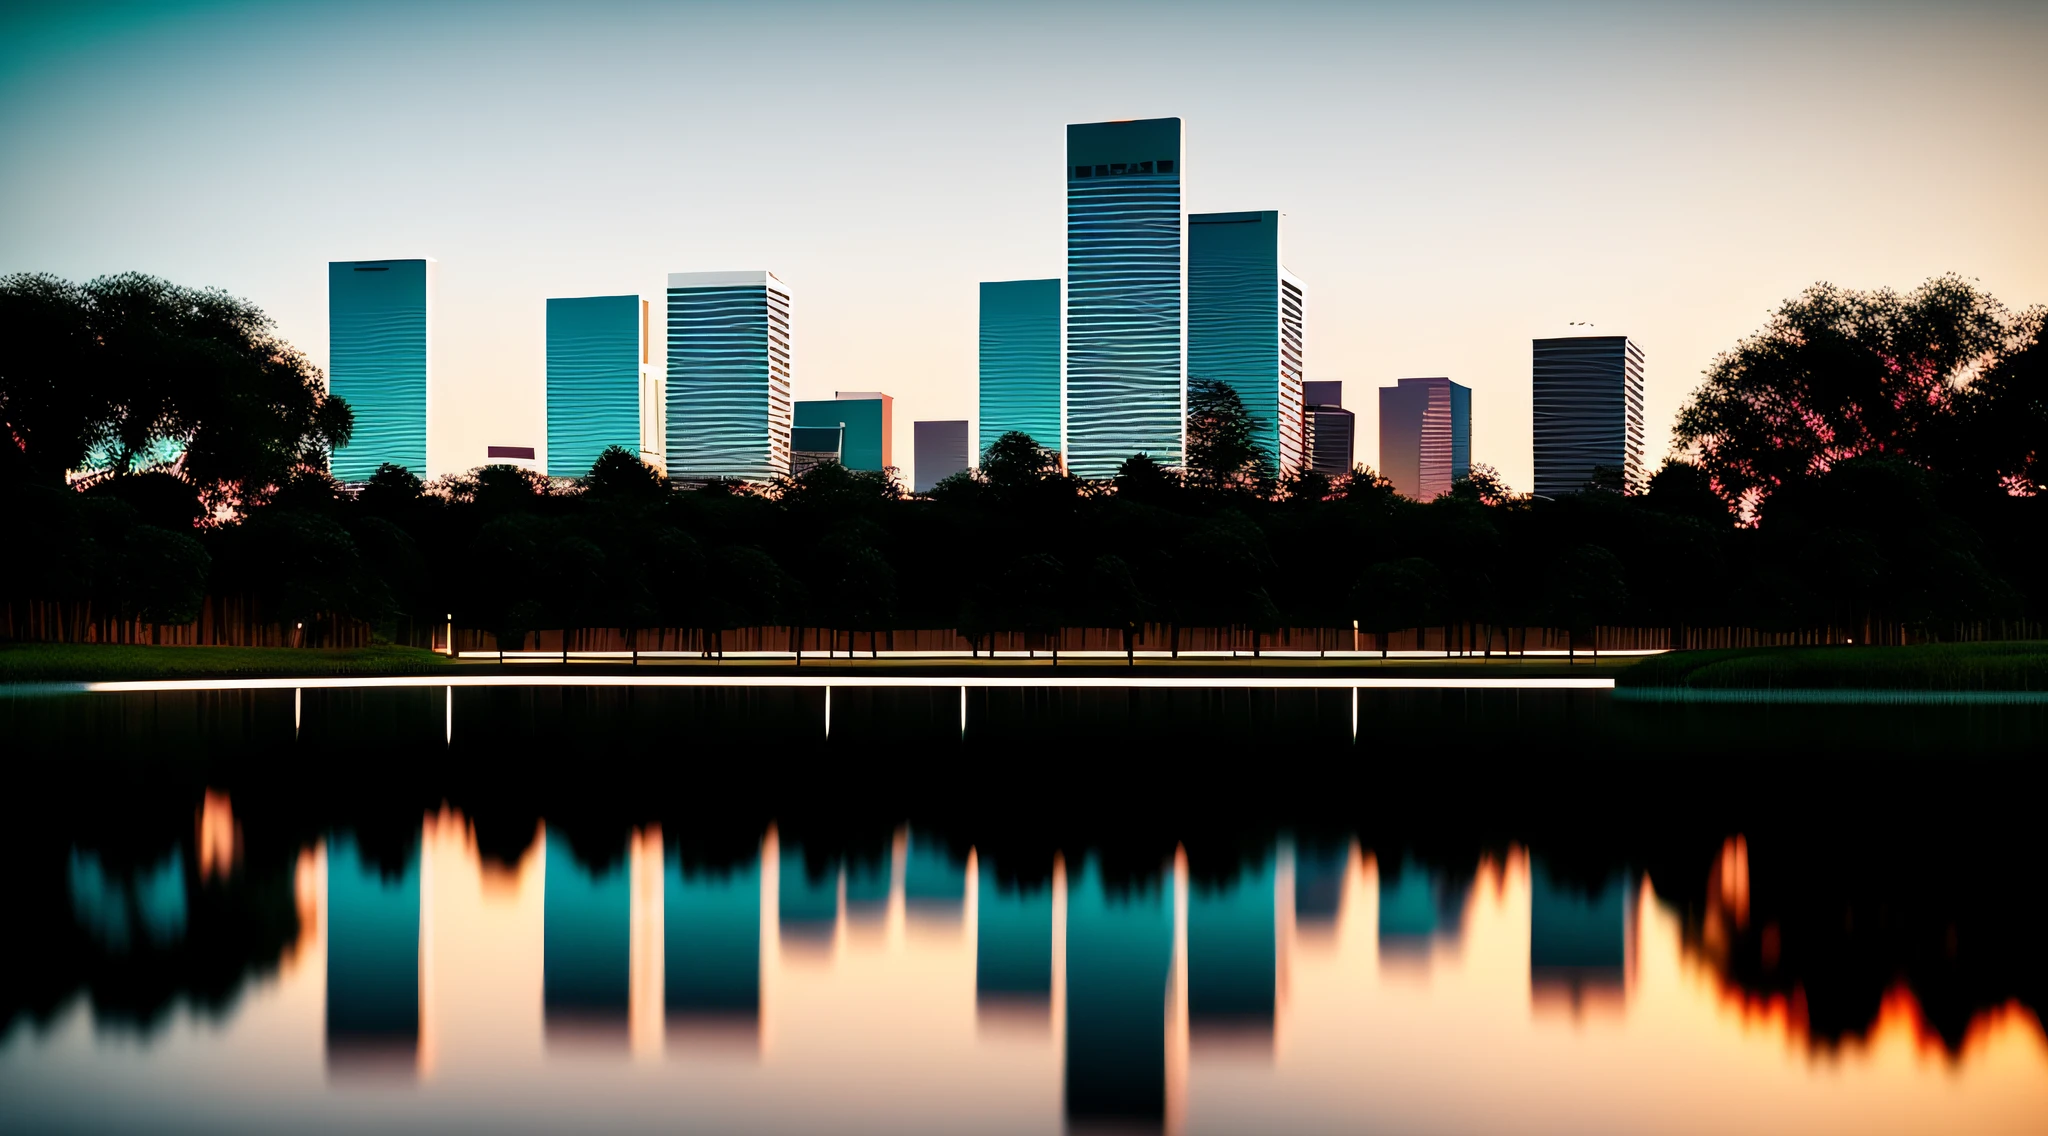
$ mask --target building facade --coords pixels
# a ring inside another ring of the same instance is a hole
[[[1350,474],[1355,465],[1355,414],[1343,406],[1342,381],[1321,380],[1303,382],[1305,432],[1311,453],[1311,468],[1332,479]]]
[[[1182,122],[1177,118],[1070,125],[1067,132],[1068,246],[1066,321],[1066,421],[1063,441],[1070,471],[1085,478],[1109,479],[1124,459],[1141,452],[1169,467],[1183,462],[1185,429],[1186,227],[1182,195]]]
[[[666,461],[669,477],[679,480],[731,478],[760,483],[789,472],[792,418],[790,292],[772,273],[763,271],[671,273],[667,291]]]
[[[791,432],[791,477],[799,477],[817,466],[829,463],[843,465],[846,427],[836,424],[832,426],[794,426]]]
[[[808,400],[795,403],[794,426],[806,428],[844,427],[844,437],[840,462],[846,469],[879,472],[893,467],[893,397],[879,392],[836,392],[834,400]]]
[[[1022,432],[1042,448],[1063,453],[1062,406],[1061,282],[1057,279],[981,282],[979,300],[979,380],[978,403],[980,449],[984,449],[1007,432]]]
[[[1618,472],[1624,492],[1639,492],[1644,480],[1644,356],[1640,347],[1624,336],[1580,336],[1533,340],[1533,404],[1534,494],[1552,498],[1582,490],[1595,479],[1596,470],[1606,469]]]
[[[1187,373],[1190,379],[1215,379],[1232,386],[1257,425],[1257,438],[1282,475],[1302,467],[1309,451],[1303,409],[1303,293],[1300,283],[1281,264],[1281,214],[1276,211],[1192,214],[1188,218],[1188,294]]]
[[[1470,389],[1445,378],[1400,378],[1396,386],[1380,388],[1380,472],[1403,495],[1419,501],[1429,501],[1450,491],[1453,482],[1470,475]]]
[[[553,477],[581,477],[605,449],[612,446],[626,447],[657,468],[662,468],[661,383],[650,363],[650,301],[638,295],[550,298],[546,303],[546,385],[547,473]]]
[[[920,493],[928,492],[945,478],[965,471],[970,467],[969,424],[964,420],[920,421],[914,423],[914,491]]]
[[[329,262],[330,333],[328,390],[346,401],[354,413],[355,426],[349,444],[333,452],[331,475],[344,483],[366,482],[382,463],[396,464],[423,478],[430,476],[427,451],[434,261],[423,259]]]

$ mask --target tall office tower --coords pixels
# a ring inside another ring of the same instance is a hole
[[[1183,462],[1185,423],[1185,219],[1181,194],[1182,124],[1179,118],[1069,125],[1067,134],[1068,237],[1065,443],[1069,470],[1084,478],[1109,479],[1126,458],[1141,452],[1170,467]]]
[[[940,480],[969,469],[970,457],[967,420],[919,421],[914,423],[914,491],[921,493],[930,491]]]
[[[349,444],[334,451],[331,474],[341,482],[364,482],[385,462],[402,466],[421,478],[427,477],[427,434],[431,349],[431,300],[435,261],[424,259],[329,262],[330,317],[329,392],[346,400],[354,414],[354,432]]]
[[[1342,406],[1342,381],[1303,381],[1305,429],[1312,455],[1312,469],[1334,479],[1349,474],[1355,465],[1355,415]]]
[[[1062,453],[1060,280],[1048,279],[980,283],[979,406],[979,445],[982,450],[1006,433],[1022,432],[1044,449]]]
[[[1281,474],[1303,467],[1309,452],[1303,413],[1303,292],[1299,281],[1281,264],[1280,212],[1192,214],[1188,218],[1188,305],[1187,372],[1189,378],[1222,380],[1234,389],[1257,424],[1257,436]]]
[[[1534,494],[1548,498],[1579,491],[1594,479],[1596,467],[1612,469],[1620,473],[1624,492],[1635,492],[1642,486],[1644,443],[1644,356],[1641,348],[1624,336],[1585,336],[1539,339],[1533,341]]]
[[[1398,492],[1417,501],[1429,501],[1450,491],[1453,482],[1470,474],[1470,389],[1444,378],[1401,378],[1396,386],[1380,388],[1380,473],[1393,483]]]
[[[579,477],[587,473],[603,450],[615,445],[634,451],[653,466],[661,467],[660,383],[650,367],[650,303],[638,295],[547,299],[546,370],[547,473],[554,477]]]
[[[811,429],[844,427],[840,463],[849,470],[880,471],[893,467],[893,397],[877,392],[836,392],[834,400],[807,400],[794,403],[794,425],[799,428]]]
[[[666,461],[669,476],[680,481],[726,477],[762,483],[789,471],[792,418],[789,290],[771,273],[763,271],[671,273],[667,293]]]

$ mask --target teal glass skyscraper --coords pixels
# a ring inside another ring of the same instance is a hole
[[[397,260],[329,262],[330,323],[329,391],[347,401],[354,414],[354,430],[349,444],[334,451],[330,473],[341,482],[364,482],[384,463],[400,465],[421,478],[428,476],[427,446],[432,260]]]
[[[763,271],[671,273],[667,293],[667,459],[669,477],[679,480],[726,478],[763,482],[789,472],[792,417],[789,290],[771,273]]]
[[[1061,360],[1061,291],[1059,279],[981,282],[979,302],[979,446],[983,449],[1008,432],[1023,432],[1044,449],[1062,453]]]
[[[1281,263],[1280,212],[1263,211],[1190,215],[1189,230],[1187,372],[1190,379],[1214,379],[1231,385],[1257,424],[1257,437],[1280,473],[1296,470],[1305,463],[1307,449],[1303,408],[1303,288]]]
[[[1144,452],[1163,465],[1181,465],[1185,427],[1185,216],[1182,205],[1182,124],[1179,118],[1069,125],[1067,134],[1068,238],[1065,441],[1069,470],[1084,478],[1109,478],[1125,458]]]
[[[579,477],[588,472],[600,454],[610,446],[623,446],[659,466],[660,430],[645,417],[658,406],[649,369],[649,303],[638,295],[550,298],[546,303],[546,375],[547,473],[554,477]]]

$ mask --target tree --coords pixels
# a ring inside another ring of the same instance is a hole
[[[1953,447],[1953,417],[1965,381],[1974,371],[1997,362],[2015,337],[2014,323],[1996,299],[1959,277],[1944,275],[1903,296],[1888,289],[1864,293],[1823,283],[1779,307],[1763,330],[1716,360],[1681,412],[1675,432],[1677,444],[1692,451],[1715,492],[1748,520],[1757,516],[1770,496],[1790,482],[1818,476],[1840,462],[1862,455],[1901,457],[1928,466]]]
[[[1392,630],[1435,625],[1444,604],[1444,590],[1440,574],[1435,565],[1420,557],[1373,564],[1365,569],[1356,580],[1348,597],[1348,604],[1361,626],[1375,631],[1384,659],[1388,652],[1388,640]]]
[[[1191,378],[1188,382],[1188,405],[1186,466],[1190,480],[1199,487],[1217,491],[1240,491],[1267,498],[1272,495],[1274,475],[1272,456],[1257,438],[1262,425],[1248,412],[1237,392],[1227,383],[1215,379]]]
[[[1492,507],[1508,504],[1515,499],[1515,494],[1498,472],[1492,466],[1481,463],[1472,463],[1466,477],[1454,480],[1450,493],[1453,498],[1473,501]]]
[[[1169,505],[1181,489],[1181,480],[1176,472],[1160,465],[1147,454],[1141,453],[1127,458],[1120,464],[1113,481],[1117,496],[1128,501],[1150,504]]]
[[[133,527],[126,534],[118,560],[123,618],[154,624],[186,624],[198,619],[205,596],[211,558],[192,536],[144,524]]]
[[[1606,548],[1591,544],[1582,544],[1561,556],[1551,565],[1548,575],[1548,589],[1553,619],[1568,628],[1568,657],[1575,657],[1576,641],[1582,637],[1591,637],[1598,625],[1611,621],[1624,609],[1628,601],[1625,572],[1620,561]]]
[[[603,450],[579,483],[582,491],[596,500],[624,503],[643,504],[660,500],[668,491],[666,478],[625,447],[614,445]]]
[[[2011,347],[1959,394],[1952,466],[1975,486],[2015,496],[2048,495],[2048,309],[2034,308],[2016,321]]]
[[[1029,553],[1016,558],[1002,574],[999,588],[1007,623],[1011,626],[1046,639],[1050,642],[1053,665],[1058,663],[1058,636],[1062,627],[1066,596],[1066,568],[1058,559],[1043,553]]]
[[[1135,665],[1134,636],[1145,616],[1148,604],[1129,565],[1120,557],[1105,554],[1097,557],[1090,568],[1087,584],[1087,595],[1091,618],[1101,626],[1115,627],[1121,630],[1129,667]]]
[[[257,307],[221,291],[186,288],[131,272],[72,285],[48,275],[26,274],[0,278],[0,415],[30,477],[55,483],[71,470],[94,469],[118,476],[157,466],[173,467],[211,506],[240,506],[261,500],[295,468],[318,465],[353,432],[353,415],[344,400],[326,394],[319,373],[299,351],[275,336],[274,323]]]
[[[801,589],[771,556],[756,547],[728,546],[717,549],[710,559],[711,601],[707,608],[712,629],[720,633],[719,650],[722,656],[722,631],[736,627],[781,625],[791,622],[791,617],[801,604]]]
[[[421,479],[403,466],[388,462],[380,465],[358,492],[357,500],[364,508],[383,516],[401,515],[411,510],[425,495],[425,487]]]

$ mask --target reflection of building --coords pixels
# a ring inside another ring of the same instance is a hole
[[[1270,211],[1196,214],[1188,216],[1188,268],[1187,373],[1190,379],[1213,379],[1229,384],[1255,422],[1256,438],[1283,474],[1304,465],[1306,442],[1303,417],[1303,292],[1300,284],[1284,266],[1281,257],[1281,213]]]
[[[631,950],[631,888],[622,845],[618,859],[597,868],[578,861],[568,841],[552,828],[547,834],[543,998],[548,1042],[586,1039],[624,1045],[627,1039]]]
[[[780,936],[785,945],[794,940],[829,941],[834,932],[839,910],[841,870],[838,861],[810,863],[801,845],[785,841],[780,846],[777,907]]]
[[[1445,378],[1403,378],[1393,387],[1380,387],[1380,471],[1404,497],[1428,502],[1450,491],[1453,482],[1470,475],[1470,389]]]
[[[1182,120],[1161,119],[1069,125],[1067,133],[1068,245],[1066,348],[1066,438],[1069,468],[1082,478],[1107,479],[1127,457],[1144,452],[1166,467],[1182,464],[1185,409],[1185,216],[1182,205]]]
[[[1338,844],[1322,847],[1306,846],[1298,850],[1296,857],[1294,899],[1296,920],[1300,925],[1333,926],[1339,914],[1350,865],[1350,849],[1348,845]]]
[[[583,477],[607,447],[622,446],[657,467],[662,466],[661,382],[650,367],[650,301],[636,295],[551,298],[546,301],[546,383],[547,473],[554,477]]]
[[[409,849],[402,867],[393,870],[365,858],[357,841],[345,836],[333,839],[328,853],[327,916],[326,1052],[330,1071],[345,1072],[366,1069],[414,1075],[419,1049],[421,988],[420,973],[421,896],[419,850]]]
[[[1005,433],[1020,432],[1032,438],[1040,447],[1057,452],[1062,450],[1061,357],[1061,282],[1057,279],[981,282],[979,290],[979,449],[983,451]]]
[[[670,1032],[703,1028],[759,1032],[762,887],[761,861],[757,860],[721,869],[692,867],[678,859],[669,861],[665,874],[665,918],[664,981],[665,1012]]]
[[[797,477],[820,465],[828,463],[843,464],[845,429],[842,425],[794,427],[791,432],[791,476]]]
[[[1531,868],[1530,972],[1533,996],[1539,1000],[1562,999],[1578,1010],[1589,997],[1619,998],[1624,992],[1629,953],[1628,934],[1630,925],[1627,883],[1622,875],[1612,877],[1591,888],[1557,880],[1539,859]]]
[[[965,420],[940,420],[914,422],[914,492],[927,492],[945,478],[967,470],[970,465],[969,438],[969,423]]]
[[[1167,876],[1156,876],[1127,891],[1107,888],[1099,864],[1090,860],[1070,886],[1067,912],[1065,1081],[1067,1118],[1075,1126],[1161,1127],[1166,1117],[1167,1055],[1165,1029],[1175,934],[1175,915]]]
[[[330,332],[328,378],[329,392],[346,400],[355,416],[350,443],[334,451],[330,472],[341,482],[364,482],[385,462],[398,465],[423,478],[429,475],[427,460],[428,405],[431,370],[431,295],[435,272],[431,259],[331,262],[329,266]]]
[[[1548,498],[1578,492],[1594,479],[1596,469],[1610,469],[1620,476],[1625,490],[1633,492],[1642,484],[1644,453],[1644,356],[1641,348],[1624,336],[1585,336],[1534,340],[1533,347],[1533,401],[1534,493]]]
[[[959,920],[965,900],[967,880],[965,856],[957,855],[941,840],[912,831],[908,834],[904,870],[904,891],[907,908],[913,914],[926,914],[952,920]]]
[[[770,272],[673,273],[668,277],[665,386],[668,472],[673,479],[735,478],[761,483],[788,471],[792,407],[790,297],[787,288]]]
[[[800,428],[819,428],[844,427],[840,463],[849,470],[880,471],[893,467],[893,398],[878,392],[849,393],[841,392],[832,400],[808,400],[795,403],[794,424]]]
[[[1330,380],[1303,381],[1305,430],[1312,450],[1312,469],[1332,478],[1343,476],[1351,472],[1355,464],[1355,415],[1343,407],[1342,382]]]
[[[1378,941],[1383,960],[1390,956],[1427,955],[1434,940],[1456,941],[1459,937],[1469,880],[1435,875],[1413,861],[1403,861],[1395,869],[1388,860],[1380,860],[1378,915]]]
[[[1030,888],[1004,884],[985,860],[979,868],[977,915],[976,1000],[979,1014],[1011,1009],[1041,1014],[1049,1010],[1053,987],[1054,929],[1054,888],[1049,880]]]
[[[1247,866],[1228,884],[1208,886],[1197,883],[1191,889],[1187,915],[1188,959],[1188,1008],[1193,1038],[1237,1033],[1270,1046],[1275,1023],[1277,966],[1276,885],[1278,860],[1275,856],[1256,866]]]

